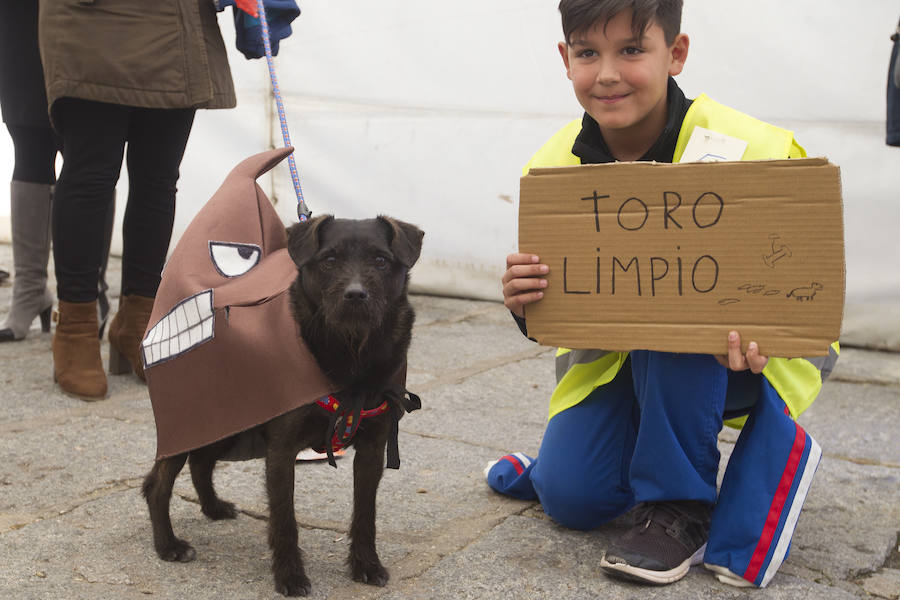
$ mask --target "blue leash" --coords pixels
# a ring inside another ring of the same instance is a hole
[[[271,48],[270,36],[266,18],[263,0],[257,0],[257,4],[266,58],[279,117],[282,135],[285,147],[292,146],[291,142],[281,94],[276,75]],[[309,219],[311,213],[304,200],[299,175],[293,153],[288,156],[288,163],[292,181],[298,201],[297,212],[299,221],[303,222]]]

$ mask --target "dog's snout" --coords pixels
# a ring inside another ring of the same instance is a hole
[[[349,300],[365,300],[368,296],[367,290],[359,283],[352,283],[346,287],[344,293],[344,299]]]

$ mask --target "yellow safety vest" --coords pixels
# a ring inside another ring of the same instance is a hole
[[[741,160],[801,158],[806,156],[806,152],[795,140],[792,132],[759,120],[716,102],[702,94],[692,102],[685,116],[676,145],[673,162],[679,162],[695,125],[749,142]],[[556,357],[557,384],[550,401],[549,418],[579,403],[598,387],[611,381],[623,366],[629,353],[597,350],[571,350],[559,347]],[[839,352],[838,342],[834,342],[827,357],[785,359],[772,357],[763,371],[764,375],[786,403],[792,417],[796,418],[812,403],[820,391],[822,383],[833,367]],[[523,174],[536,167],[569,166],[581,164],[580,158],[572,154],[572,147],[581,129],[581,119],[576,119],[564,126],[539,149],[523,169]],[[725,421],[731,427],[741,427],[747,417]]]

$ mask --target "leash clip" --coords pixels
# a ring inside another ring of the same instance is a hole
[[[310,219],[312,215],[312,213],[307,206],[304,200],[303,201],[301,197],[297,205],[297,211],[299,222],[304,222]]]

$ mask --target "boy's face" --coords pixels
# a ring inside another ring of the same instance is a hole
[[[679,34],[671,46],[667,45],[662,28],[653,21],[640,39],[635,39],[631,26],[632,13],[629,9],[616,15],[605,24],[601,22],[589,30],[573,33],[569,44],[560,41],[559,48],[578,101],[600,126],[601,130],[649,137],[648,143],[652,143],[660,133],[666,119],[667,76],[680,74],[686,59],[689,41],[686,35]]]

